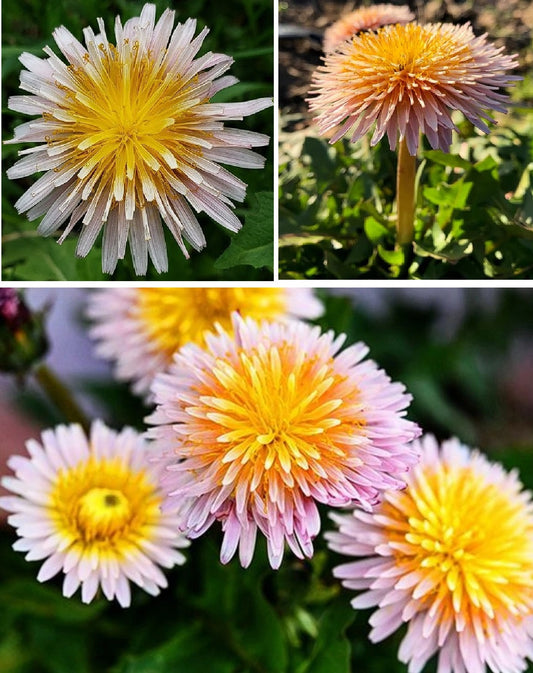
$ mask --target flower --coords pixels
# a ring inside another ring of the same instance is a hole
[[[357,503],[368,509],[376,503],[383,489],[404,487],[403,474],[417,459],[416,453],[407,443],[418,434],[418,427],[403,417],[411,398],[371,360],[361,362],[369,350],[361,342],[338,353],[346,336],[334,337],[332,332],[321,334],[320,329],[298,321],[286,323],[260,323],[233,314],[233,337],[219,325],[218,333],[205,336],[206,348],[187,343],[175,356],[168,373],[158,374],[152,387],[158,407],[147,420],[156,426],[147,432],[170,462],[161,482],[170,505],[180,506],[185,533],[193,539],[201,535],[218,519],[224,533],[220,558],[223,563],[230,561],[238,547],[241,566],[250,565],[258,529],[266,537],[270,564],[275,569],[281,564],[285,541],[298,558],[313,556],[312,540],[321,529],[317,503],[339,506]]]
[[[128,239],[136,274],[146,274],[148,252],[158,273],[168,269],[162,218],[187,258],[184,238],[198,251],[207,244],[194,212],[204,212],[230,231],[236,231],[242,226],[232,210],[233,201],[244,201],[246,185],[219,164],[260,169],[265,160],[248,148],[268,144],[267,135],[224,127],[226,121],[242,119],[273,104],[269,97],[240,103],[209,103],[214,94],[238,81],[232,76],[222,76],[234,62],[230,56],[210,52],[195,58],[209,29],[205,28],[195,37],[196,21],[191,18],[174,28],[174,11],[166,10],[155,25],[156,5],[145,4],[140,15],[122,24],[118,16],[115,24],[116,46],[108,41],[102,19],[98,19],[99,32],[96,36],[90,28],[83,30],[87,49],[62,25],[54,31],[54,38],[68,65],[45,46],[46,60],[24,52],[19,59],[27,69],[21,72],[21,88],[32,94],[9,98],[9,109],[41,117],[16,127],[13,143],[30,142],[45,143],[20,152],[24,157],[7,172],[13,180],[40,171],[46,171],[15,204],[19,213],[27,211],[30,221],[46,213],[37,230],[43,235],[51,235],[71,217],[58,242],[62,242],[81,219],[82,225],[76,254],[86,256],[103,227],[102,271],[112,274],[118,259],[123,259]]]
[[[407,5],[378,4],[365,7],[361,7],[345,15],[336,21],[324,31],[324,39],[323,48],[326,53],[333,51],[338,45],[362,31],[375,30],[384,25],[397,23],[402,24],[412,21],[415,17]]]
[[[407,633],[400,646],[399,657],[415,673],[440,649],[438,671],[442,673],[483,673],[487,666],[495,673],[513,673],[526,669],[525,658],[533,656],[533,512],[531,493],[523,490],[516,471],[509,472],[452,438],[440,447],[431,435],[414,444],[422,454],[420,462],[407,477],[407,489],[402,492],[387,492],[382,504],[371,513],[355,511],[348,515],[332,515],[340,531],[327,534],[330,548],[348,556],[365,558],[336,567],[334,573],[348,589],[368,589],[351,603],[356,608],[379,606],[370,619],[372,641],[380,641],[398,629],[403,622],[409,622]]]
[[[322,312],[322,306],[309,289],[257,288],[224,288],[130,288],[108,289],[93,293],[89,303],[88,314],[95,324],[91,331],[91,336],[97,340],[97,354],[116,362],[115,372],[118,379],[133,382],[133,391],[150,399],[149,389],[155,375],[169,366],[174,352],[189,341],[202,344],[204,332],[213,329],[216,321],[227,329],[231,328],[231,312],[238,311],[241,315],[261,318],[283,320],[291,315],[303,318],[317,318]]]
[[[374,145],[387,133],[391,149],[395,150],[398,133],[402,141],[405,137],[410,155],[417,155],[420,131],[426,135],[432,148],[449,151],[452,129],[456,129],[451,117],[451,110],[459,110],[481,131],[488,133],[489,129],[483,120],[492,120],[485,110],[491,109],[506,113],[506,97],[497,90],[520,78],[505,73],[517,64],[516,57],[507,55],[486,41],[486,35],[476,37],[469,25],[407,23],[383,27],[375,33],[363,33],[344,43],[334,52],[326,56],[325,63],[314,73],[311,91],[310,108],[318,114],[315,120],[322,135],[335,128],[331,143],[350,133],[352,142],[362,137],[375,122],[376,127],[370,143]]]
[[[64,571],[63,594],[70,598],[81,584],[82,602],[91,602],[100,586],[108,601],[115,598],[123,608],[130,605],[130,580],[155,596],[168,582],[158,566],[169,568],[186,560],[178,549],[189,543],[175,531],[179,524],[178,515],[160,512],[162,496],[157,483],[161,466],[149,463],[147,446],[141,435],[128,428],[118,433],[108,428],[100,421],[94,421],[88,439],[79,425],[61,426],[42,432],[42,444],[31,439],[26,444],[30,457],[12,456],[7,463],[16,474],[2,479],[3,486],[15,495],[0,498],[0,506],[12,513],[7,520],[16,528],[20,539],[14,545],[14,550],[27,552],[26,560],[45,560],[38,574],[38,581],[45,581]]]

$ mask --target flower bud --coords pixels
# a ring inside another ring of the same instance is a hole
[[[44,320],[45,312],[33,312],[28,309],[20,293],[11,288],[2,288],[0,292],[0,371],[21,374],[25,373],[46,354],[48,347],[48,342],[45,331]]]

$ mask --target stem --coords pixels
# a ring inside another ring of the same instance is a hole
[[[416,156],[411,156],[407,147],[405,139],[401,139],[399,146],[398,153],[397,176],[397,239],[399,244],[404,245],[409,243],[413,240],[414,232],[415,194]]]
[[[74,399],[67,387],[61,382],[50,368],[46,364],[42,363],[33,370],[35,378],[49,399],[61,413],[67,421],[80,424],[87,433],[90,428],[90,424],[84,413]]]

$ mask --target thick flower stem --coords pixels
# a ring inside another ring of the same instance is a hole
[[[397,176],[397,240],[400,245],[404,245],[408,244],[413,240],[414,232],[415,200],[415,185],[416,163],[416,156],[412,156],[409,152],[405,139],[401,139],[399,145],[398,153]]]
[[[61,413],[67,422],[74,423],[78,423],[83,427],[85,431],[89,431],[90,423],[66,386],[60,381],[52,370],[45,364],[41,362],[33,371],[35,378],[49,399]]]

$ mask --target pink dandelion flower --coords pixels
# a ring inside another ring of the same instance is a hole
[[[348,589],[367,590],[352,601],[354,608],[378,607],[371,617],[371,641],[381,641],[408,621],[408,628],[399,650],[399,660],[409,664],[409,673],[418,673],[432,656],[438,652],[438,673],[483,673],[488,666],[494,673],[515,673],[527,669],[526,658],[533,658],[533,506],[530,492],[524,491],[515,471],[509,473],[476,451],[471,451],[454,439],[444,442],[440,448],[433,437],[427,436],[414,444],[422,453],[422,460],[407,477],[407,489],[402,492],[386,492],[383,503],[370,514],[356,510],[350,515],[332,515],[340,530],[326,535],[332,549],[348,556],[365,558],[336,567],[334,573]]]
[[[147,420],[157,426],[148,432],[163,452],[175,457],[161,480],[169,506],[181,506],[183,529],[191,539],[200,536],[216,521],[220,521],[224,532],[220,560],[226,564],[239,548],[240,563],[245,567],[251,563],[258,529],[266,537],[270,565],[279,568],[286,543],[298,558],[313,556],[313,540],[321,528],[317,502],[336,507],[355,503],[370,509],[378,500],[383,489],[402,489],[404,472],[417,461],[417,453],[407,443],[418,434],[418,427],[403,417],[411,398],[400,383],[395,383],[371,360],[363,361],[369,349],[360,343],[340,351],[345,335],[335,338],[332,332],[321,334],[320,329],[297,321],[286,323],[259,323],[233,315],[233,337],[220,327],[217,334],[206,335],[206,349],[194,344],[185,345],[176,355],[168,373],[157,376],[153,385],[157,408]]]
[[[96,354],[115,362],[115,375],[119,380],[131,381],[134,392],[151,400],[150,386],[156,374],[167,369],[175,352],[189,341],[203,345],[205,332],[213,329],[216,322],[229,331],[232,325],[231,315],[235,310],[243,317],[284,321],[290,317],[315,318],[322,314],[323,308],[310,289],[256,288],[220,288],[122,288],[101,290],[92,294],[89,303],[88,314],[95,324],[90,335],[97,340]]]
[[[194,37],[197,22],[191,18],[174,28],[174,11],[166,10],[155,24],[156,5],[146,4],[138,17],[128,20],[123,27],[118,16],[115,25],[115,45],[108,41],[102,19],[98,19],[99,33],[84,29],[86,48],[64,26],[54,30],[54,38],[67,64],[46,47],[47,60],[24,52],[20,59],[26,69],[21,72],[21,88],[31,94],[9,98],[9,109],[40,117],[17,127],[12,143],[29,142],[42,143],[19,153],[25,156],[7,171],[12,180],[41,170],[45,172],[14,205],[31,220],[45,214],[37,229],[44,237],[53,234],[68,221],[58,242],[62,242],[78,222],[82,223],[76,254],[85,257],[103,228],[102,271],[112,273],[129,243],[136,274],[146,274],[149,254],[158,273],[167,270],[167,256],[162,221],[166,224],[185,256],[189,257],[184,238],[197,251],[207,244],[195,214],[202,211],[231,232],[242,227],[232,208],[245,197],[246,185],[219,164],[260,169],[265,160],[249,148],[269,144],[267,135],[225,127],[225,122],[242,119],[272,105],[270,97],[239,103],[210,103],[213,94],[237,82],[235,76],[221,76],[232,66],[232,57],[209,52],[196,59],[208,29]]]
[[[0,498],[0,506],[11,513],[8,522],[17,529],[19,539],[14,545],[15,550],[25,552],[27,561],[44,560],[37,577],[38,581],[46,581],[60,572],[64,573],[63,594],[70,598],[81,585],[82,602],[91,603],[99,587],[108,600],[116,599],[123,608],[130,605],[130,581],[154,596],[168,584],[159,566],[167,568],[184,563],[185,558],[178,549],[188,545],[188,541],[176,532],[181,520],[174,514],[162,513],[160,507],[163,497],[158,485],[159,473],[163,467],[149,462],[146,442],[132,428],[116,433],[97,420],[92,426],[89,439],[79,425],[61,426],[43,432],[41,443],[31,439],[27,443],[29,457],[12,456],[8,463],[16,475],[2,478],[2,485],[15,495]]]
[[[449,151],[454,124],[451,117],[453,109],[462,112],[477,128],[486,133],[490,131],[485,121],[493,121],[486,110],[507,111],[505,103],[508,97],[497,90],[520,78],[506,74],[517,65],[516,56],[507,55],[486,41],[486,35],[476,37],[469,25],[407,23],[384,27],[374,33],[362,33],[339,46],[338,50],[329,54],[314,75],[311,89],[310,108],[317,113],[316,122],[321,134],[334,130],[331,143],[348,134],[352,142],[358,140],[376,125],[370,144],[375,145],[386,133],[391,149],[395,149],[398,137],[406,142],[410,155],[416,155],[419,143],[419,132],[425,133],[432,148]]]
[[[361,7],[347,14],[336,21],[325,30],[323,48],[325,53],[331,52],[340,44],[362,31],[375,30],[385,25],[398,23],[403,24],[413,21],[415,17],[407,5],[376,4],[365,7]]]

